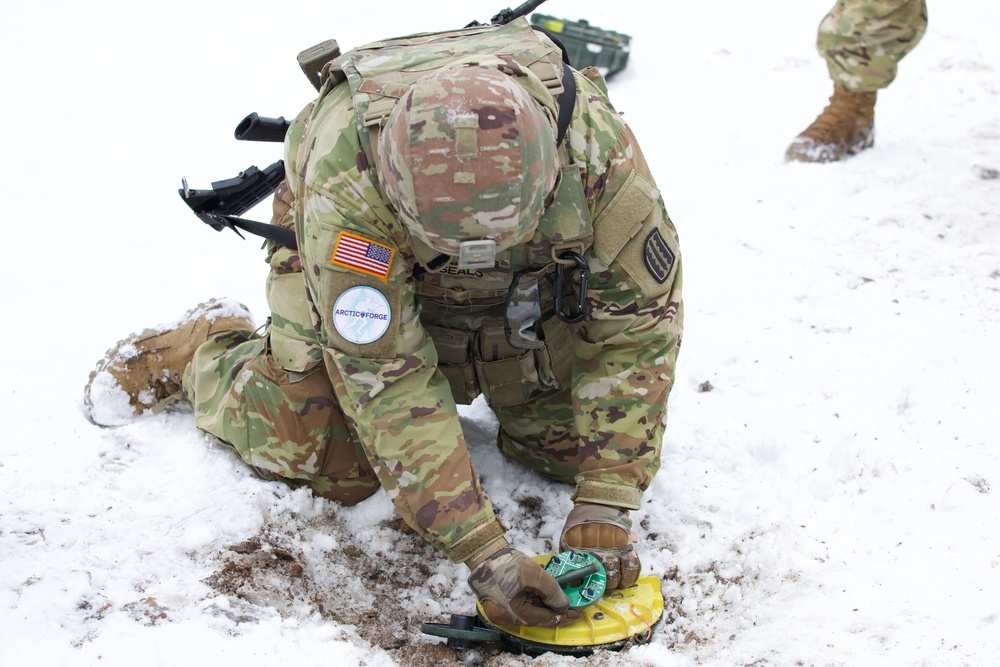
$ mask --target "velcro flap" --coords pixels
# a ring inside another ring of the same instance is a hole
[[[598,258],[603,264],[608,265],[614,260],[628,242],[642,229],[644,222],[657,204],[660,195],[659,191],[652,183],[636,172],[632,172],[620,190],[594,222],[595,239],[593,249]]]

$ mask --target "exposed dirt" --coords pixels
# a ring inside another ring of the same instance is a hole
[[[448,623],[448,617],[428,618],[418,601],[445,598],[451,593],[434,582],[439,554],[419,536],[394,521],[378,526],[382,550],[363,549],[353,544],[350,530],[332,513],[312,520],[290,519],[278,525],[269,525],[258,536],[229,546],[218,554],[218,568],[204,582],[229,601],[216,611],[234,622],[233,634],[238,634],[240,624],[253,623],[276,613],[285,618],[301,618],[316,615],[352,629],[361,640],[389,652],[398,663],[410,667],[430,667],[443,664],[471,664],[485,667],[566,665],[566,657],[544,656],[537,658],[509,653],[498,643],[481,643],[468,652],[447,647],[444,640],[421,633],[422,622]],[[698,572],[682,574],[675,568],[663,576],[664,617],[655,630],[656,642],[668,649],[680,649],[685,645],[701,645],[711,638],[698,636],[682,603],[696,585],[701,590],[740,583],[720,575],[710,566]],[[517,508],[506,508],[520,527],[541,525],[544,508],[542,500],[527,494],[517,499]],[[643,665],[627,653],[598,652],[573,664],[603,667],[623,666],[636,667]],[[303,537],[311,532],[335,537],[339,546],[322,552],[302,549]],[[154,604],[135,610],[145,623],[158,623],[159,608]],[[647,540],[662,542],[654,533]]]
[[[327,554],[322,563],[309,563],[290,535],[273,528],[251,539],[229,546],[220,556],[222,565],[204,582],[218,593],[228,597],[231,603],[225,612],[236,624],[254,622],[262,616],[262,608],[272,608],[284,617],[300,616],[318,612],[322,617],[343,625],[352,626],[359,637],[374,646],[390,651],[400,664],[416,667],[426,667],[462,661],[464,652],[447,647],[442,640],[433,640],[419,630],[424,621],[446,622],[447,619],[414,618],[399,602],[400,596],[424,587],[431,572],[426,564],[439,556],[417,536],[400,529],[398,547],[409,554],[404,557],[387,558],[379,554],[370,555],[350,544]],[[472,661],[487,666],[512,663],[505,660],[493,661],[503,653],[500,647],[482,643]],[[332,572],[344,584],[335,590],[329,584]]]

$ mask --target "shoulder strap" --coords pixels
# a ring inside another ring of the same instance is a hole
[[[224,218],[228,226],[240,236],[238,229],[241,229],[251,234],[267,239],[294,250],[298,249],[294,230],[285,228],[272,224],[250,220],[231,215],[219,216]]]
[[[561,145],[563,139],[568,128],[574,109],[576,97],[576,85],[574,75],[571,67],[567,64],[563,63],[562,81],[563,87],[563,91],[557,96],[556,101],[558,106],[557,129],[557,145]]]

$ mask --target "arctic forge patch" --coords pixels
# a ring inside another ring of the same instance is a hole
[[[395,252],[393,248],[363,237],[345,232],[340,232],[330,262],[333,264],[374,276],[386,282]]]
[[[643,254],[645,264],[652,277],[660,284],[665,283],[669,276],[676,258],[663,237],[659,229],[654,229],[646,238]]]
[[[372,287],[358,286],[344,291],[337,299],[334,305],[332,315],[334,328],[343,338],[352,343],[364,345],[378,340],[388,329],[391,319],[391,311],[388,300],[382,293]]]

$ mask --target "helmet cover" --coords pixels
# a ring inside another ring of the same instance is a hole
[[[396,105],[381,133],[379,152],[380,179],[383,192],[411,233],[439,252],[456,256],[461,241],[493,239],[498,250],[506,249],[532,235],[556,181],[558,170],[554,129],[550,116],[513,78],[494,68],[471,65],[442,69],[417,80]]]

